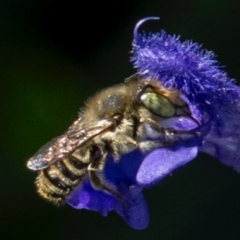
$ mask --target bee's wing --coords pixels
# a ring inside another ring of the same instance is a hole
[[[87,125],[83,125],[82,119],[79,119],[70,127],[66,133],[60,136],[55,138],[49,142],[39,149],[35,155],[28,160],[27,165],[28,168],[35,171],[44,169],[53,163],[65,157],[72,152],[78,147],[80,147],[87,142],[96,136],[100,134],[113,126],[113,122],[108,120],[103,120]]]

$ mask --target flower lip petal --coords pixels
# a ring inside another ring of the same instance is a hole
[[[141,165],[137,174],[136,179],[139,185],[144,186],[152,185],[170,173],[177,168],[187,163],[194,158],[195,158],[198,152],[198,147],[192,147],[188,148],[184,147],[178,148],[163,148],[157,149],[148,154]]]

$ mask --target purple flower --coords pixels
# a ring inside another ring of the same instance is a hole
[[[183,141],[173,147],[155,149],[148,154],[144,154],[137,150],[121,157],[120,161],[116,164],[113,159],[109,158],[104,169],[104,177],[117,188],[123,199],[118,199],[104,192],[94,190],[86,177],[81,185],[72,192],[67,201],[73,208],[95,210],[106,216],[109,211],[116,210],[126,221],[132,227],[136,229],[144,229],[148,223],[148,214],[147,207],[141,192],[142,188],[152,185],[176,169],[194,159],[199,150],[208,153],[223,163],[240,171],[240,155],[237,151],[240,147],[240,122],[240,90],[219,66],[212,52],[204,50],[197,44],[187,41],[181,42],[177,36],[171,36],[162,31],[156,34],[147,33],[139,34],[138,29],[141,24],[147,20],[156,19],[152,17],[141,20],[135,27],[131,62],[137,70],[137,75],[145,79],[152,79],[160,81],[164,87],[178,89],[190,107],[193,118],[200,122],[200,127],[196,122],[184,117],[176,117],[161,123],[165,128],[169,125],[173,128],[180,130],[198,129],[202,135],[202,139],[194,137],[188,141]]]

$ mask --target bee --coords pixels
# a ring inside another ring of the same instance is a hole
[[[44,146],[32,157],[27,161],[27,167],[32,170],[38,172],[36,183],[38,193],[44,198],[58,205],[64,203],[66,198],[76,186],[80,184],[84,177],[88,177],[93,188],[100,191],[103,191],[121,200],[121,195],[117,190],[117,186],[113,186],[103,177],[104,167],[107,159],[111,155],[116,163],[120,160],[121,156],[137,149],[145,153],[157,148],[167,147],[172,146],[180,141],[191,139],[193,137],[200,136],[199,132],[192,130],[187,131],[179,130],[169,127],[164,127],[161,123],[165,122],[173,118],[184,116],[194,120],[188,105],[181,97],[180,92],[175,89],[168,89],[162,86],[160,82],[150,79],[142,79],[134,75],[126,80],[125,82],[101,91],[87,101],[78,118],[63,135],[55,138]]]

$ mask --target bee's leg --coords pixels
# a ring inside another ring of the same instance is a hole
[[[143,123],[150,125],[153,130],[154,130],[161,133],[165,133],[165,132],[170,130],[171,131],[175,131],[174,129],[170,128],[165,129],[164,127],[163,127],[157,122],[149,118],[141,118],[140,121],[140,123],[144,124]]]
[[[117,137],[111,140],[112,144],[113,143],[124,145],[129,144],[133,146],[133,147],[137,147],[138,144],[137,141],[130,137],[125,135],[121,135],[120,137]],[[123,141],[124,139],[124,143]]]
[[[111,153],[115,161],[118,161],[123,154],[128,153],[132,151],[137,148],[138,148],[138,142],[132,138],[128,136],[124,135],[120,135],[111,140],[111,144],[109,145]]]
[[[99,159],[98,159],[88,166],[88,173],[91,185],[95,190],[102,191],[111,195],[118,199],[123,205],[125,207],[127,207],[127,205],[123,197],[116,188],[116,187],[107,180],[106,179],[103,172],[104,163],[103,163],[106,158],[107,157],[103,157]]]
[[[169,147],[174,145],[174,142],[166,142],[154,140],[150,141],[146,141],[142,142],[139,143],[139,148],[143,153],[148,152],[154,149],[160,148]]]
[[[201,132],[198,132],[190,130],[177,130],[173,128],[166,128],[162,127],[159,123],[149,118],[141,118],[140,121],[140,123],[144,123],[148,124],[151,128],[162,135],[162,137],[166,139],[166,140],[171,142],[171,138],[172,139],[176,142],[176,139],[182,140],[184,139],[186,140],[194,136],[200,137],[201,136]]]

